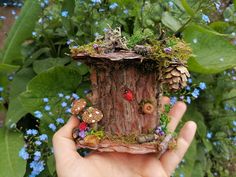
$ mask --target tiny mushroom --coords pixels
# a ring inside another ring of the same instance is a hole
[[[71,113],[74,115],[77,115],[86,107],[87,103],[85,100],[86,99],[81,99],[73,101],[73,105],[71,109]]]
[[[90,106],[87,110],[86,109],[82,115],[82,117],[83,121],[89,124],[91,124],[99,122],[103,117],[103,115],[101,111],[95,108],[91,107]]]

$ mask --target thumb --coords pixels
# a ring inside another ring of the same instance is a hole
[[[55,158],[57,163],[62,163],[67,161],[68,160],[80,158],[80,156],[77,152],[76,144],[75,143],[72,137],[72,131],[79,123],[79,119],[74,116],[72,116],[65,125],[56,132],[53,137],[53,145]]]

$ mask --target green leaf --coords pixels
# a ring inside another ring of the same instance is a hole
[[[168,12],[164,12],[162,15],[162,19],[161,20],[164,25],[169,28],[173,31],[175,32],[179,30],[181,27],[181,26],[180,22],[176,19]]]
[[[70,16],[68,17],[62,17],[62,22],[64,27],[70,35],[73,35],[73,25],[72,21],[69,17],[71,17],[73,16],[74,12],[75,4],[75,0],[64,0],[62,4],[62,9],[60,10],[64,11],[67,11],[68,12],[68,16]]]
[[[30,54],[30,56],[24,63],[24,67],[28,67],[29,66],[37,59],[42,55],[45,54],[49,54],[50,48],[46,47],[42,48],[41,48],[33,53],[34,54]]]
[[[21,94],[21,101],[25,108],[27,110],[32,113],[33,112],[42,104],[42,99],[45,97],[52,98],[57,97],[57,94],[61,92],[66,93],[70,93],[75,92],[77,88],[80,83],[82,78],[79,72],[79,71],[73,69],[62,67],[54,67],[45,72],[43,72],[38,75],[30,81],[25,92]]]
[[[15,24],[12,26],[7,39],[4,46],[4,54],[2,59],[2,63],[11,64],[15,65],[22,64],[23,60],[23,58],[21,54],[21,45],[27,38],[31,37],[31,34],[34,28],[35,24],[39,17],[41,10],[40,6],[38,1],[25,1],[24,5],[18,18]]]
[[[222,35],[214,31],[211,31],[197,25],[191,25],[185,29],[184,34],[184,39],[191,44],[192,50],[193,48],[193,53],[196,57],[190,59],[188,63],[189,67],[190,70],[196,72],[208,74],[213,73],[217,73],[222,71],[233,67],[236,66],[236,48],[230,42],[225,39],[224,35]]]
[[[198,128],[197,129],[197,134],[203,139],[205,139],[207,131],[207,128],[205,124],[204,123],[204,118],[202,114],[195,108],[197,107],[190,106],[187,111],[185,115],[184,116],[184,120],[194,120],[192,121],[196,122]]]
[[[17,70],[18,68],[19,70],[19,66],[12,65],[6,64],[1,64],[0,62],[0,71],[3,72],[13,72]]]
[[[189,5],[186,0],[181,0],[181,2],[183,6],[186,11],[190,16],[194,16],[195,14],[191,7]]]
[[[86,75],[89,71],[89,67],[83,63],[81,63],[77,61],[72,61],[68,66],[68,67],[73,68],[79,71],[81,75]]]
[[[5,122],[6,125],[9,126],[13,123],[17,123],[19,119],[23,117],[27,112],[23,107],[20,101],[19,96],[20,94],[26,90],[26,87],[28,83],[35,75],[35,74],[32,68],[24,68],[18,72],[15,76],[14,79],[11,84],[11,88],[9,102],[9,106]]]
[[[200,162],[196,162],[194,166],[194,170],[192,171],[193,173],[192,172],[191,177],[204,177],[204,173]]]
[[[26,161],[25,161],[18,156],[20,149],[24,146],[24,142],[22,137],[19,133],[13,132],[7,129],[1,128],[0,129],[0,152],[1,150],[0,157],[0,177],[20,177],[24,176],[25,171],[26,167]]]
[[[69,0],[64,0],[62,3],[62,11],[68,11],[69,16],[73,16],[75,7],[75,0],[71,0],[67,1]]]
[[[56,168],[55,159],[54,155],[50,155],[52,156],[48,157],[47,163],[48,169],[51,175],[52,175],[56,172]]]
[[[33,67],[34,71],[38,74],[49,69],[53,67],[59,66],[63,66],[70,61],[70,58],[46,58],[48,59],[41,60],[37,60],[33,63]]]

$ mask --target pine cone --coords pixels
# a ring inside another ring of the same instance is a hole
[[[177,62],[173,63],[172,62],[169,66],[164,69],[163,70],[163,75],[164,83],[166,83],[171,91],[176,91],[182,89],[187,86],[187,80],[190,75],[185,65],[181,63]]]

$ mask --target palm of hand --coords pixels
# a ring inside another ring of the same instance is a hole
[[[130,154],[126,153],[103,153],[95,152],[91,154],[84,158],[77,153],[75,144],[71,136],[72,130],[78,123],[77,118],[72,117],[65,126],[60,129],[54,136],[53,140],[56,163],[57,172],[59,177],[128,177],[165,177],[170,176],[180,161],[181,161],[193,138],[196,130],[196,126],[195,123],[191,122],[186,123],[184,127],[182,128],[179,136],[177,142],[177,148],[166,152],[158,159],[155,154],[137,155]],[[169,127],[169,131],[174,131],[179,121],[186,110],[186,106],[182,103],[178,102],[172,109],[169,114],[172,118]],[[166,98],[162,100],[163,105],[170,101]]]

